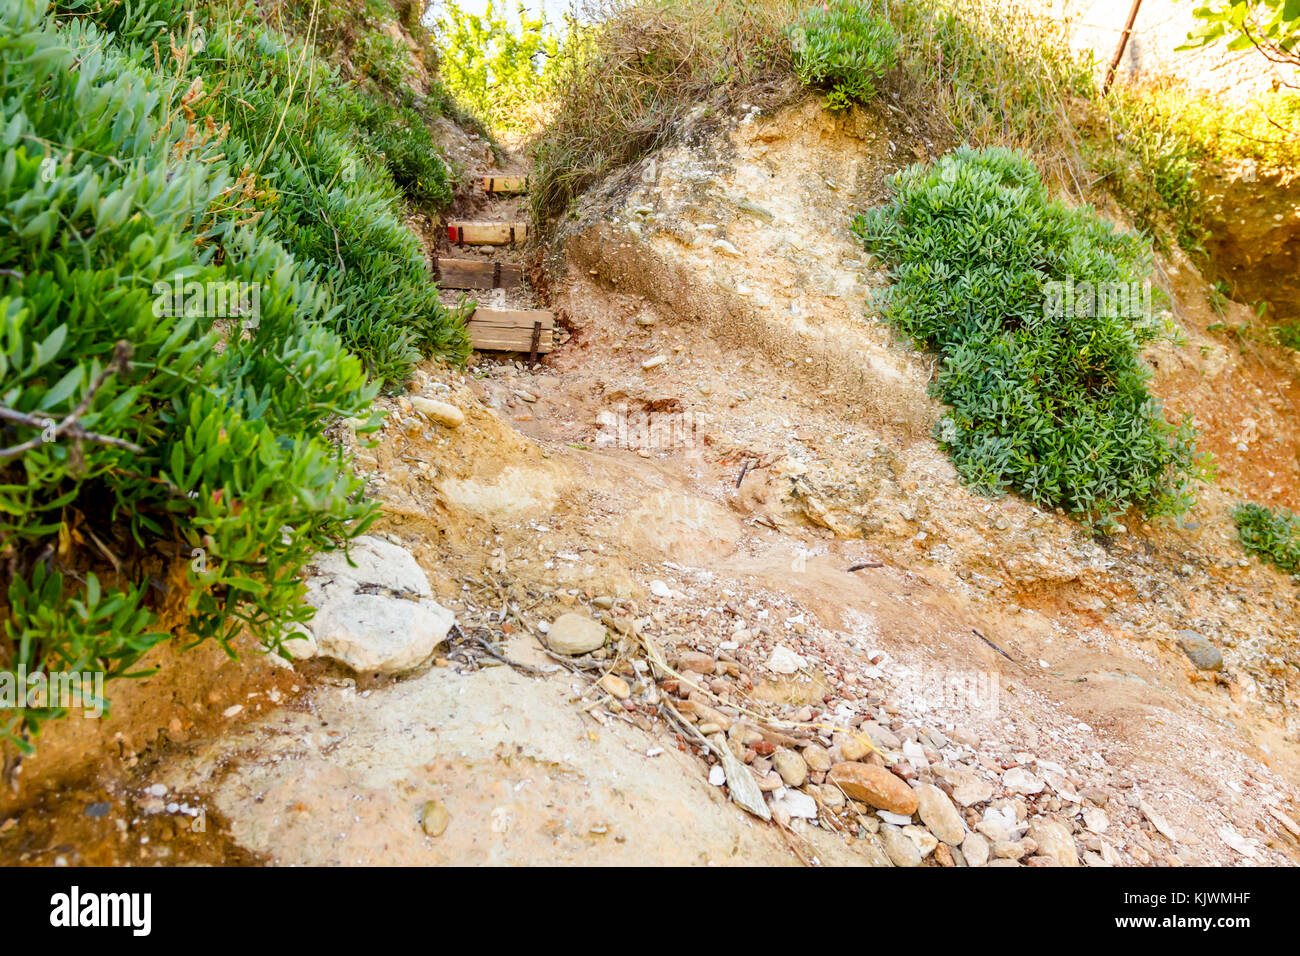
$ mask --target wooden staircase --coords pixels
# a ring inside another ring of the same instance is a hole
[[[552,311],[536,309],[501,309],[478,305],[468,324],[472,348],[479,351],[518,352],[528,354],[532,362],[555,347],[555,323]],[[526,285],[522,267],[519,263],[502,261],[494,257],[490,259],[440,257],[434,258],[434,272],[441,288],[477,291],[515,290]],[[448,245],[458,248],[473,247],[509,247],[527,240],[527,222],[487,220],[452,220],[445,224]],[[488,196],[512,196],[524,193],[528,187],[527,177],[505,176],[483,176],[480,185]]]

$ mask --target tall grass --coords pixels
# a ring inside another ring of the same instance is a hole
[[[1081,202],[1112,195],[1163,249],[1175,241],[1196,254],[1205,236],[1205,213],[1197,184],[1205,166],[1251,158],[1275,165],[1300,167],[1300,98],[1284,91],[1229,110],[1209,97],[1192,95],[1172,84],[1119,87],[1102,96],[1095,59],[1070,48],[1067,25],[1014,3],[991,0],[892,0],[863,6],[884,10],[897,35],[897,64],[878,84],[900,98],[906,110],[923,110],[949,127],[951,142],[1018,148],[1032,157],[1048,183]],[[587,186],[663,144],[693,107],[719,108],[746,96],[747,88],[786,84],[795,71],[788,28],[815,4],[787,0],[617,0],[566,61],[557,117],[542,133],[538,142],[533,213],[540,221],[560,215]]]
[[[653,0],[610,4],[596,26],[585,31],[581,42],[570,45],[562,66],[554,121],[544,130],[534,150],[533,216],[540,224],[565,212],[576,197],[604,176],[662,145],[688,112],[698,106],[716,108],[738,97],[741,91],[754,85],[779,82],[792,73],[786,29],[803,5],[791,0]]]

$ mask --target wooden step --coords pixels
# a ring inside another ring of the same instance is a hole
[[[543,354],[554,349],[554,314],[548,310],[502,310],[478,307],[468,324],[472,348],[481,351],[508,351]]]
[[[529,185],[529,178],[525,176],[483,176],[482,185],[485,192],[490,194],[494,193],[501,194],[517,194],[527,192]]]
[[[503,245],[524,241],[527,236],[527,224],[522,222],[460,221],[448,221],[447,226],[447,234],[450,242],[459,245]]]
[[[521,265],[478,260],[441,258],[435,258],[434,263],[435,272],[439,285],[444,288],[477,290],[512,289],[522,284],[522,269]]]

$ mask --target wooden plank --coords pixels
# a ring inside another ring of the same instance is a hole
[[[554,346],[554,314],[547,310],[503,310],[478,308],[468,323],[472,348],[482,351],[509,351],[528,352],[532,351],[535,329],[538,333],[536,351],[540,354],[551,351]]]
[[[494,245],[502,245],[524,241],[527,236],[527,223],[521,222],[449,221],[447,225],[448,238],[451,243],[461,245],[471,244]]]
[[[482,185],[485,192],[503,194],[517,194],[527,192],[529,185],[529,179],[525,176],[483,176]]]
[[[497,288],[512,289],[522,284],[522,266],[515,264],[478,260],[435,258],[435,268],[439,284],[443,288],[480,290],[489,290]]]

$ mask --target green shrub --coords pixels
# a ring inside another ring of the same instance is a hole
[[[438,30],[441,40],[442,81],[453,97],[495,131],[529,133],[540,125],[555,94],[561,59],[561,37],[548,29],[544,10],[531,17],[522,2],[517,4],[515,21],[506,13],[505,4],[489,0],[482,15],[465,12],[454,2],[445,2]]]
[[[893,177],[893,202],[863,214],[853,223],[856,234],[889,265],[892,284],[880,304],[884,317],[918,344],[939,351],[942,360],[933,391],[951,407],[937,431],[963,478],[981,493],[1000,494],[1013,488],[1042,506],[1058,506],[1103,528],[1131,507],[1153,516],[1179,514],[1189,505],[1191,483],[1202,474],[1189,424],[1170,426],[1146,386],[1151,373],[1138,355],[1142,346],[1160,335],[1160,326],[1149,317],[1148,251],[1139,236],[1119,232],[1087,208],[1071,208],[1051,199],[1034,166],[1021,154],[998,148],[975,150],[963,147],[930,165],[916,164]],[[1087,307],[1083,282],[1114,299],[1108,307]],[[1117,302],[1122,289],[1136,294],[1141,307]],[[1068,302],[1069,283],[1077,284],[1078,298]]]
[[[245,629],[273,653],[311,610],[302,604],[301,569],[311,556],[363,532],[377,511],[361,500],[362,483],[322,430],[337,416],[372,420],[369,406],[381,384],[397,386],[422,354],[463,355],[464,333],[457,316],[439,306],[417,241],[401,223],[398,190],[349,125],[346,93],[310,49],[267,29],[250,3],[212,3],[189,14],[169,4],[73,0],[51,13],[45,0],[0,7],[0,547],[4,617],[0,668],[100,672],[111,678],[130,675],[141,656],[179,624],[187,639],[229,643]],[[0,737],[19,743],[60,709],[44,706],[0,715]]]
[[[1300,517],[1287,509],[1274,510],[1255,504],[1246,503],[1235,508],[1232,514],[1238,530],[1239,539],[1246,550],[1290,575],[1300,573]]]
[[[426,118],[415,105],[394,105],[379,95],[357,90],[346,100],[348,119],[375,161],[386,166],[395,184],[410,201],[434,209],[441,209],[451,204],[453,193],[447,168],[429,131]]]
[[[856,103],[868,103],[876,94],[875,82],[896,64],[898,39],[888,18],[872,4],[854,0],[831,0],[826,5],[814,7],[805,12],[800,21],[789,30],[795,72],[801,82],[827,90],[827,105],[831,110],[846,109]]]

